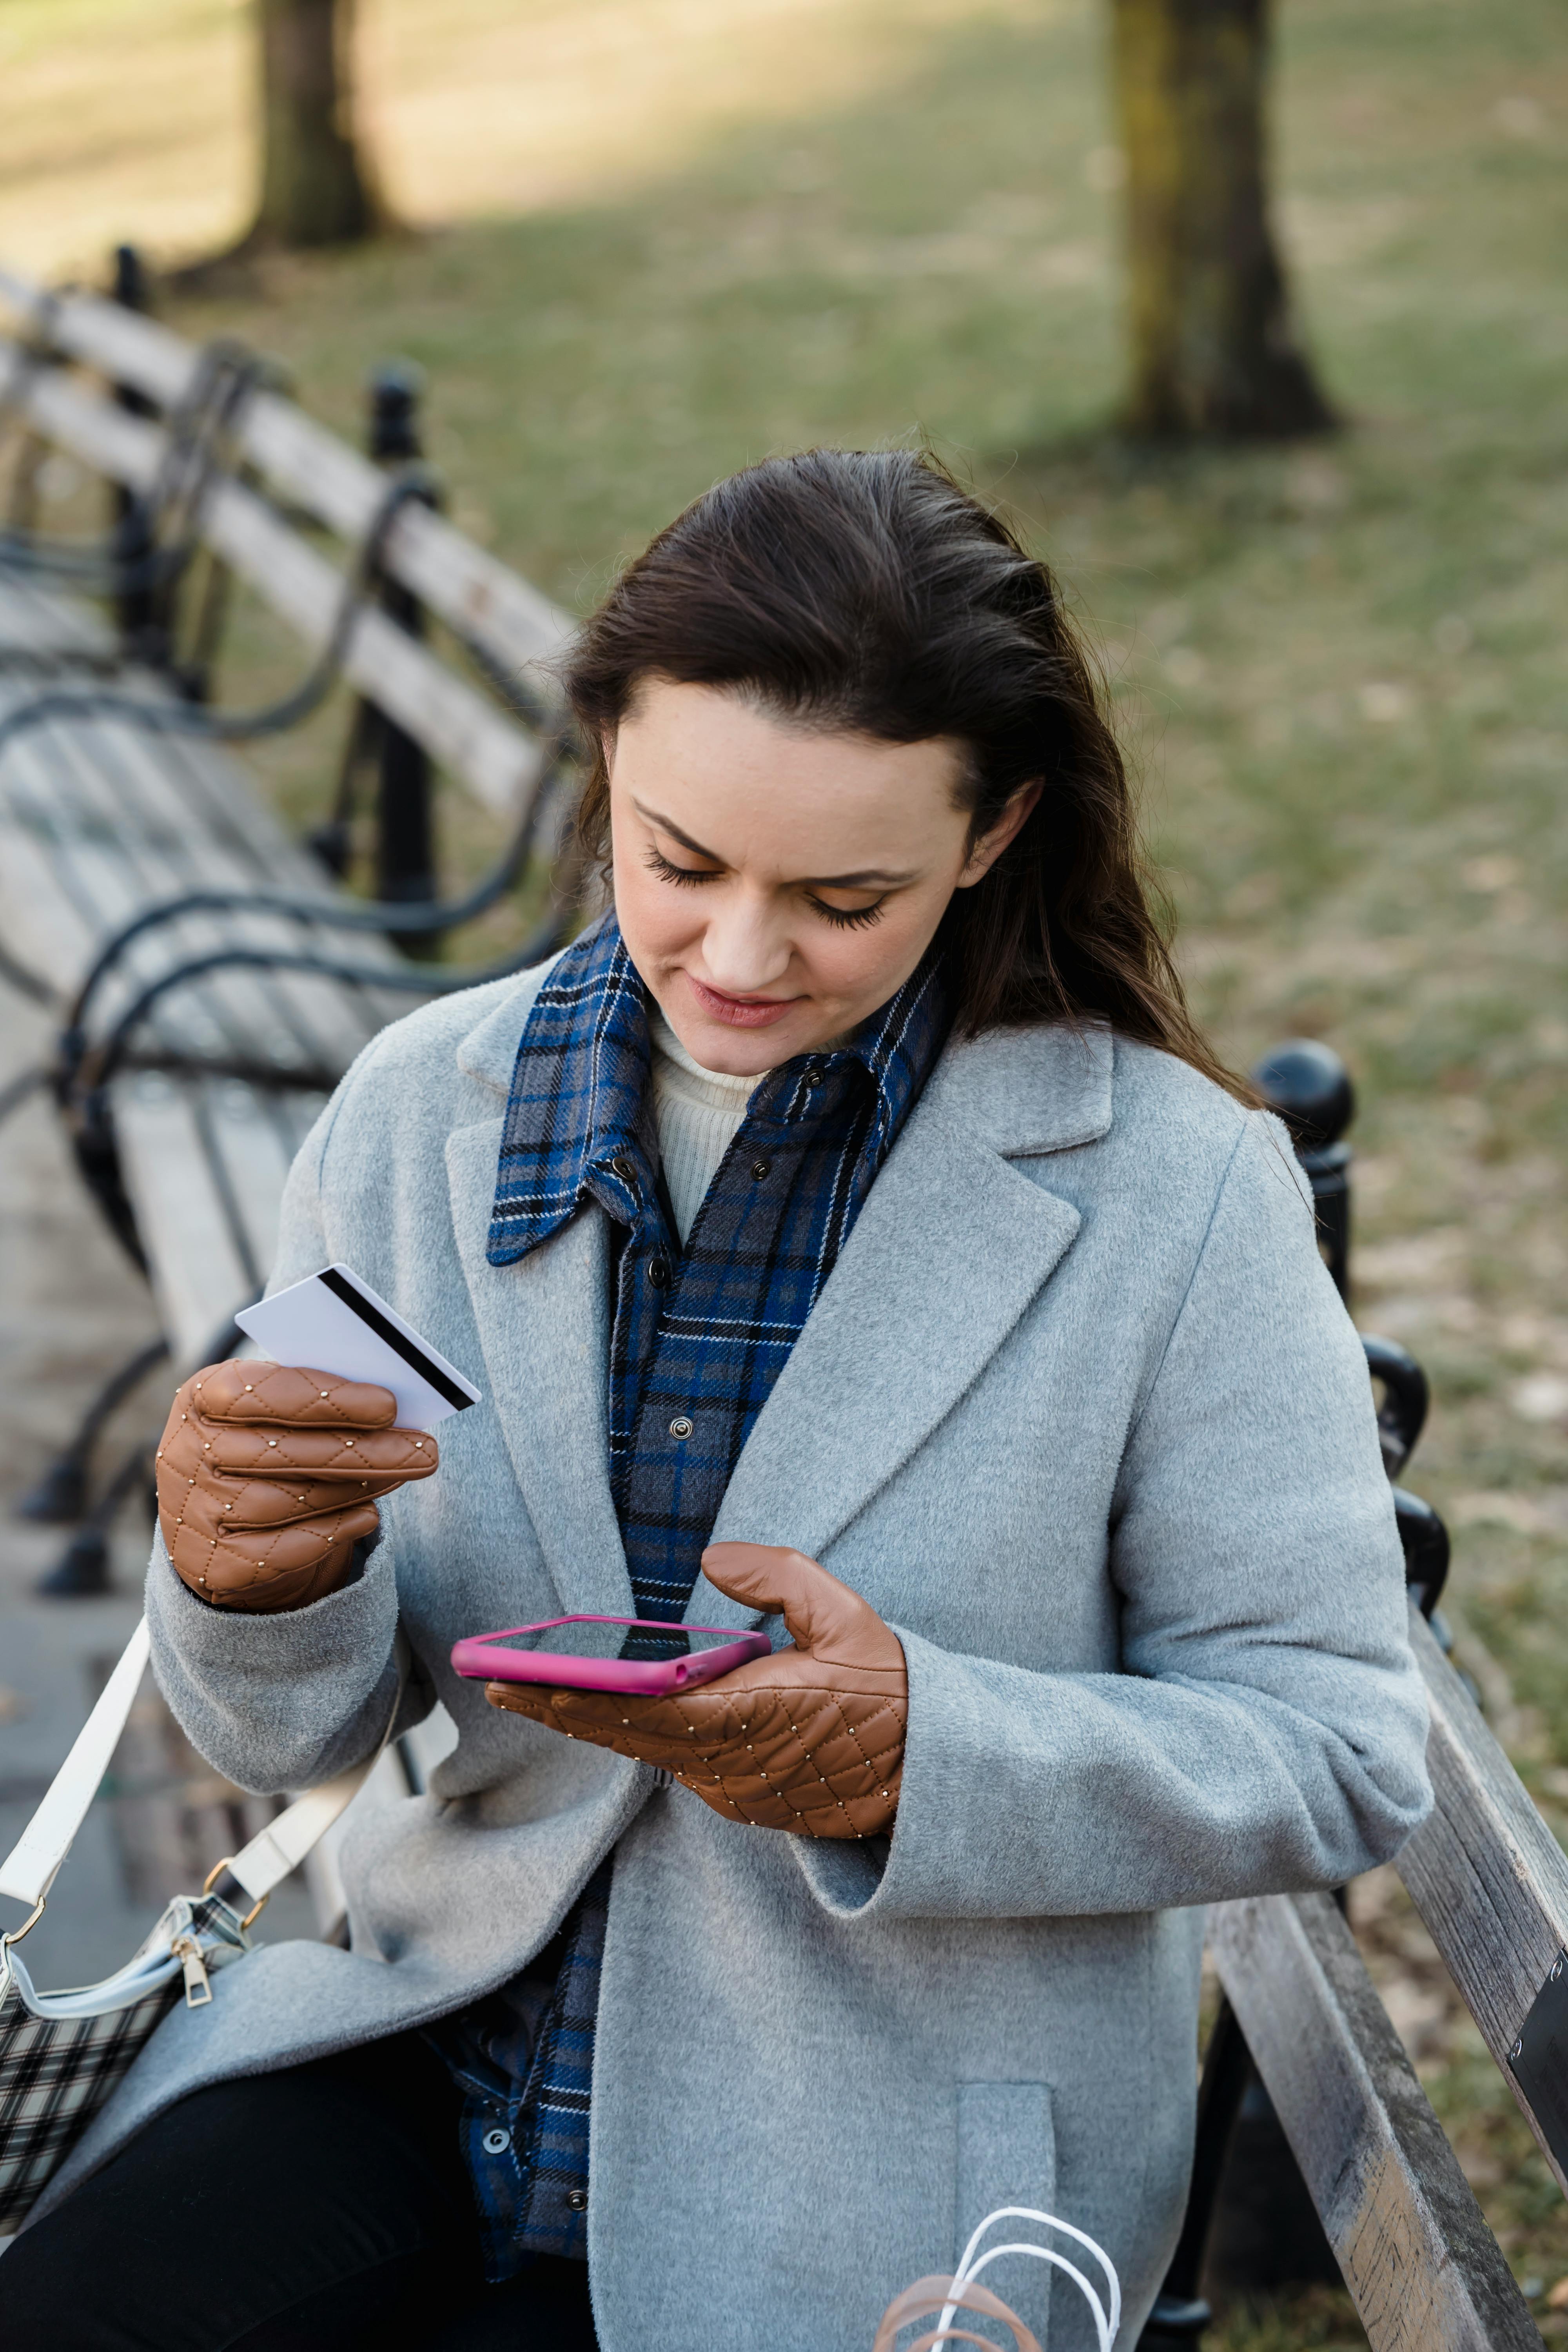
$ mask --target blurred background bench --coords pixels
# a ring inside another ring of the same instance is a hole
[[[412,381],[389,369],[372,386],[369,458],[358,457],[271,392],[254,356],[223,345],[201,353],[121,304],[79,296],[58,300],[0,271],[20,331],[0,344],[0,404],[116,486],[116,514],[99,545],[51,542],[15,518],[0,544],[0,921],[9,976],[61,1013],[59,1054],[48,1073],[89,1190],[151,1282],[175,1369],[212,1357],[267,1276],[286,1170],[323,1098],[361,1047],[398,1011],[471,976],[426,961],[442,932],[535,880],[535,918],[498,971],[539,960],[569,921],[573,880],[559,853],[573,783],[547,660],[566,640],[565,616],[442,521],[420,467]],[[307,718],[342,677],[356,691],[335,801],[305,845],[292,841],[248,782],[235,749]],[[238,573],[275,606],[313,659],[300,685],[264,710],[226,714],[210,703],[228,574]],[[505,836],[488,875],[444,905],[436,871],[430,800],[437,769],[482,803]],[[36,1514],[76,1518],[89,1506],[80,1437],[35,1493]],[[89,1590],[103,1571],[102,1517],[120,1499],[112,1478],[66,1562],[56,1589]],[[371,803],[370,904],[333,887],[353,855],[357,799]],[[441,619],[476,675],[463,676],[426,643],[427,615]],[[304,520],[348,541],[348,566],[338,570],[302,534]],[[112,629],[61,593],[62,583],[97,590],[115,616]],[[121,283],[137,290],[135,258],[124,254]]]
[[[121,1462],[95,1477],[94,1440],[141,1384],[237,1349],[234,1313],[260,1294],[275,1251],[281,1190],[293,1155],[339,1076],[384,1023],[429,995],[540,960],[573,921],[575,871],[563,846],[575,779],[549,661],[570,634],[565,615],[440,519],[436,484],[419,463],[416,376],[393,365],[370,384],[366,457],[360,457],[268,388],[264,364],[235,345],[195,350],[137,312],[141,270],[128,249],[119,257],[121,301],[48,295],[0,271],[16,331],[0,341],[0,407],[26,426],[0,556],[0,975],[47,1008],[58,1029],[54,1058],[12,1081],[7,1108],[45,1084],[54,1092],[89,1192],[151,1286],[161,1333],[114,1369],[23,1505],[32,1517],[75,1527],[44,1591],[79,1599],[109,1590],[110,1531],[130,1494],[145,1486],[164,1386],[145,1398],[145,1427]],[[292,839],[245,771],[244,745],[306,720],[342,681],[353,689],[334,796],[304,842]],[[237,574],[270,603],[300,640],[304,676],[262,710],[228,713],[214,701],[228,583]],[[63,449],[111,487],[102,536],[66,541],[35,529],[30,493],[39,450]],[[486,871],[445,899],[437,870],[434,793],[443,775],[483,806],[500,839]],[[479,970],[433,961],[444,932],[515,898],[522,937]],[[440,1720],[409,1738],[362,1802],[418,1787],[450,1731]],[[318,1923],[332,1934],[342,1916],[331,1843],[311,1861]],[[346,562],[314,543],[329,533],[346,544]]]

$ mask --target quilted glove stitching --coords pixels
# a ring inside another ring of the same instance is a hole
[[[248,1384],[244,1393],[262,1395],[282,1377],[287,1393],[292,1402],[296,1385],[305,1368],[258,1365],[258,1378]],[[312,1402],[328,1402],[330,1412],[336,1412],[342,1426],[353,1430],[379,1430],[391,1424],[371,1423],[351,1416],[342,1402],[342,1384],[331,1381],[326,1391],[316,1390]],[[229,1428],[250,1426],[266,1415],[230,1413],[219,1409],[198,1407],[197,1412]],[[292,1423],[292,1412],[282,1411],[278,1418]],[[192,1396],[200,1394],[203,1384],[196,1382]],[[319,1422],[303,1425],[323,1427],[326,1423]]]
[[[820,1784],[826,1788],[836,1805],[853,1830],[853,1820],[841,1796],[831,1786],[816,1761],[815,1749],[806,1746],[786,1702],[780,1701],[786,1720],[801,1747],[805,1760],[811,1765]],[[810,1809],[803,1805],[799,1810],[803,1819]]]
[[[877,1765],[862,1743],[858,1727],[846,1716],[841,1701],[836,1701],[836,1708],[844,1728],[868,1768],[877,1773],[879,1780],[892,1777]],[[894,1734],[885,1752],[890,1755],[900,1752],[907,1736],[907,1717],[900,1713],[895,1704],[889,1700],[884,1704],[894,1715]],[[879,1715],[885,1710],[879,1708]]]
[[[802,1828],[813,1834],[864,1837],[884,1827],[898,1801],[908,1714],[893,1697],[789,1685],[753,1686],[726,1701],[720,1692],[670,1697],[648,1706],[634,1731],[626,1717],[611,1726],[578,1693],[542,1692],[516,1710],[646,1764],[663,1766],[680,1785],[731,1820],[773,1829]],[[851,1755],[828,1769],[821,1760],[824,1749],[847,1746]],[[732,1752],[743,1744],[749,1751],[743,1760]]]
[[[836,1781],[855,1769],[847,1765],[831,1778],[816,1759],[826,1738],[818,1736],[814,1746],[791,1710],[787,1687],[773,1687],[753,1691],[754,1698],[769,1697],[784,1716],[796,1749],[786,1770],[778,1771],[779,1747],[772,1747],[775,1770],[756,1764],[727,1775],[718,1768],[718,1757],[746,1732],[760,1729],[754,1712],[731,1721],[723,1735],[713,1735],[714,1746],[709,1758],[713,1783],[731,1811],[753,1824],[758,1800],[736,1792],[753,1771],[767,1784],[767,1799],[805,1822],[836,1811],[858,1836],[854,1817]],[[887,1785],[901,1778],[901,1751],[908,1723],[891,1700],[880,1704],[867,1724],[890,1713],[893,1734],[885,1748],[868,1749],[837,1695],[824,1689],[816,1693],[818,1715],[830,1711],[859,1756],[863,1775],[847,1792],[849,1801],[864,1804],[897,1801],[897,1789]],[[815,1777],[814,1787],[822,1790],[829,1801],[812,1803],[809,1790],[797,1785],[801,1765],[809,1765]],[[671,1763],[673,1777],[700,1796],[704,1789],[693,1771]],[[891,1770],[884,1759],[897,1759]]]

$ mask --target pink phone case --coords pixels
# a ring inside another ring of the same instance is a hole
[[[767,1635],[753,1631],[731,1639],[713,1649],[662,1660],[632,1660],[503,1648],[500,1643],[521,1635],[540,1634],[563,1625],[597,1624],[646,1628],[668,1635],[673,1633],[721,1633],[730,1629],[698,1626],[673,1626],[661,1622],[593,1615],[571,1615],[459,1640],[450,1652],[454,1672],[468,1678],[505,1680],[626,1694],[662,1695],[707,1684],[750,1659],[768,1654],[772,1646]]]

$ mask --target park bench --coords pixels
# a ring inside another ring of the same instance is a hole
[[[1200,2080],[1195,2161],[1185,2224],[1141,2352],[1166,2352],[1201,2341],[1211,2315],[1200,2288],[1232,2135],[1249,2080],[1260,2080],[1374,2352],[1531,2347],[1543,2341],[1365,1968],[1341,1904],[1328,1894],[1251,1897],[1210,1907],[1207,1941],[1224,1995]],[[1394,1864],[1556,2179],[1568,2193],[1568,1863],[1454,1664],[1437,1602],[1448,1565],[1447,1534],[1429,1507],[1395,1483],[1396,1515],[1405,1556],[1411,1636],[1432,1709],[1427,1757],[1436,1806]],[[1342,1137],[1354,1106],[1345,1074],[1326,1048],[1280,1048],[1253,1076],[1288,1122],[1316,1197],[1324,1255],[1343,1296],[1349,1292],[1350,1152]],[[1381,1397],[1379,1419],[1386,1470],[1397,1482],[1419,1437],[1427,1405],[1425,1377],[1402,1348],[1370,1335],[1363,1341]]]
[[[389,500],[387,474],[313,425],[229,352],[198,353],[123,303],[49,295],[0,270],[17,331],[0,341],[0,406],[121,490],[115,631],[0,544],[0,971],[68,1016],[57,1087],[88,1182],[151,1278],[168,1353],[181,1369],[216,1352],[265,1276],[288,1160],[337,1074],[384,1022],[442,982],[397,950],[442,923],[428,857],[425,763],[437,761],[511,828],[510,880],[528,856],[553,861],[566,795],[545,662],[566,633],[563,616],[413,495]],[[1224,1903],[1210,1913],[1210,1942],[1226,2000],[1205,2061],[1188,2221],[1143,2347],[1197,2343],[1209,2318],[1199,2288],[1226,2152],[1247,2082],[1261,2079],[1375,2352],[1539,2346],[1542,2338],[1373,1985],[1334,1898],[1314,1893]],[[1417,1654],[1432,1701],[1436,1811],[1397,1863],[1405,1884],[1561,2185],[1568,2178],[1568,1864],[1445,1652],[1436,1614],[1447,1540],[1427,1507],[1396,1487]],[[157,550],[183,540],[248,580],[378,714],[383,839],[377,913],[331,899],[320,856],[288,839],[222,741],[60,705],[7,740],[7,716],[46,688],[63,697],[110,687],[166,709],[201,688],[211,643],[178,658]],[[1314,1183],[1330,1264],[1344,1287],[1348,1258],[1347,1089],[1310,1055],[1265,1073]],[[1397,1477],[1419,1433],[1425,1383],[1403,1350],[1369,1339],[1390,1476]],[[435,614],[502,695],[481,691],[421,638],[420,614]],[[410,455],[405,394],[384,383],[378,456]],[[299,528],[302,516],[330,529],[358,553],[337,573]],[[433,1748],[410,1747],[382,1795],[420,1787]],[[558,930],[570,874],[559,874],[544,929],[524,954]],[[142,913],[195,896],[175,917],[123,938]],[[338,1901],[329,1868],[317,1895],[324,1927]]]
[[[571,872],[557,854],[572,787],[548,661],[569,635],[563,614],[441,520],[417,457],[415,387],[406,372],[383,370],[373,383],[371,458],[357,455],[269,388],[251,355],[226,344],[200,353],[124,301],[53,296],[0,271],[0,296],[16,327],[0,344],[0,421],[22,429],[10,523],[0,541],[0,976],[50,1006],[61,1024],[52,1083],[88,1187],[150,1282],[162,1334],[115,1371],[24,1507],[77,1528],[46,1590],[65,1596],[107,1589],[109,1528],[150,1460],[144,1442],[91,1495],[91,1444],[110,1415],[158,1364],[184,1371],[241,1345],[232,1318],[259,1293],[273,1256],[283,1181],[300,1143],[343,1069],[387,1021],[465,975],[416,959],[445,927],[503,896],[531,861],[552,875],[534,934],[500,969],[538,961],[570,917]],[[236,744],[305,718],[341,677],[356,693],[336,810],[308,846],[290,839],[236,757]],[[302,690],[240,725],[205,703],[225,586],[235,574],[257,589],[313,656]],[[482,884],[443,908],[433,870],[431,770],[439,767],[506,828],[507,846]],[[28,529],[38,457],[59,451],[115,487],[113,540],[64,547]],[[339,889],[353,791],[377,802],[376,906]],[[371,1801],[419,1785],[448,1732],[437,1721],[386,1759]],[[324,1922],[341,1910],[330,1845],[311,1864]],[[325,530],[349,544],[342,570],[305,533]],[[68,591],[100,590],[114,625]],[[122,293],[137,292],[133,256],[121,256]],[[452,640],[448,659],[432,649],[432,622]]]
[[[119,487],[122,507],[115,554],[48,551],[13,526],[0,550],[0,971],[59,1008],[65,1025],[54,1083],[85,1178],[152,1284],[169,1354],[181,1369],[209,1356],[266,1278],[286,1169],[328,1090],[384,1023],[455,977],[399,954],[376,910],[336,893],[320,855],[292,841],[256,793],[226,740],[302,717],[340,675],[359,693],[351,754],[379,753],[379,898],[399,910],[397,939],[416,950],[443,925],[431,867],[428,768],[437,762],[507,826],[510,843],[487,883],[450,914],[500,897],[530,857],[552,863],[570,782],[555,734],[554,688],[537,667],[564,642],[566,617],[433,512],[422,478],[362,458],[258,383],[249,357],[226,347],[202,354],[123,304],[78,295],[57,299],[1,271],[0,294],[21,325],[0,347],[0,410]],[[228,572],[253,585],[318,658],[307,688],[249,730],[197,701],[215,651],[209,626],[194,662],[180,653],[178,596],[190,600],[199,556],[210,560],[199,631]],[[413,455],[409,385],[395,374],[378,385],[375,453],[384,460]],[[95,572],[113,595],[117,634],[58,591],[53,570]],[[38,1508],[70,1515],[81,1505],[85,1446],[77,1444],[47,1484]],[[423,641],[426,615],[444,622],[488,681],[479,688]],[[101,1529],[87,1528],[62,1580],[89,1583],[102,1567]],[[339,573],[297,526],[324,524],[355,551]],[[517,962],[538,959],[561,926],[560,895]],[[342,809],[317,838],[342,863]]]

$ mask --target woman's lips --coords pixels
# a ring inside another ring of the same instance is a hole
[[[776,1022],[788,1013],[798,999],[742,999],[725,995],[708,987],[688,973],[687,978],[700,1008],[712,1018],[737,1028],[762,1028]]]

